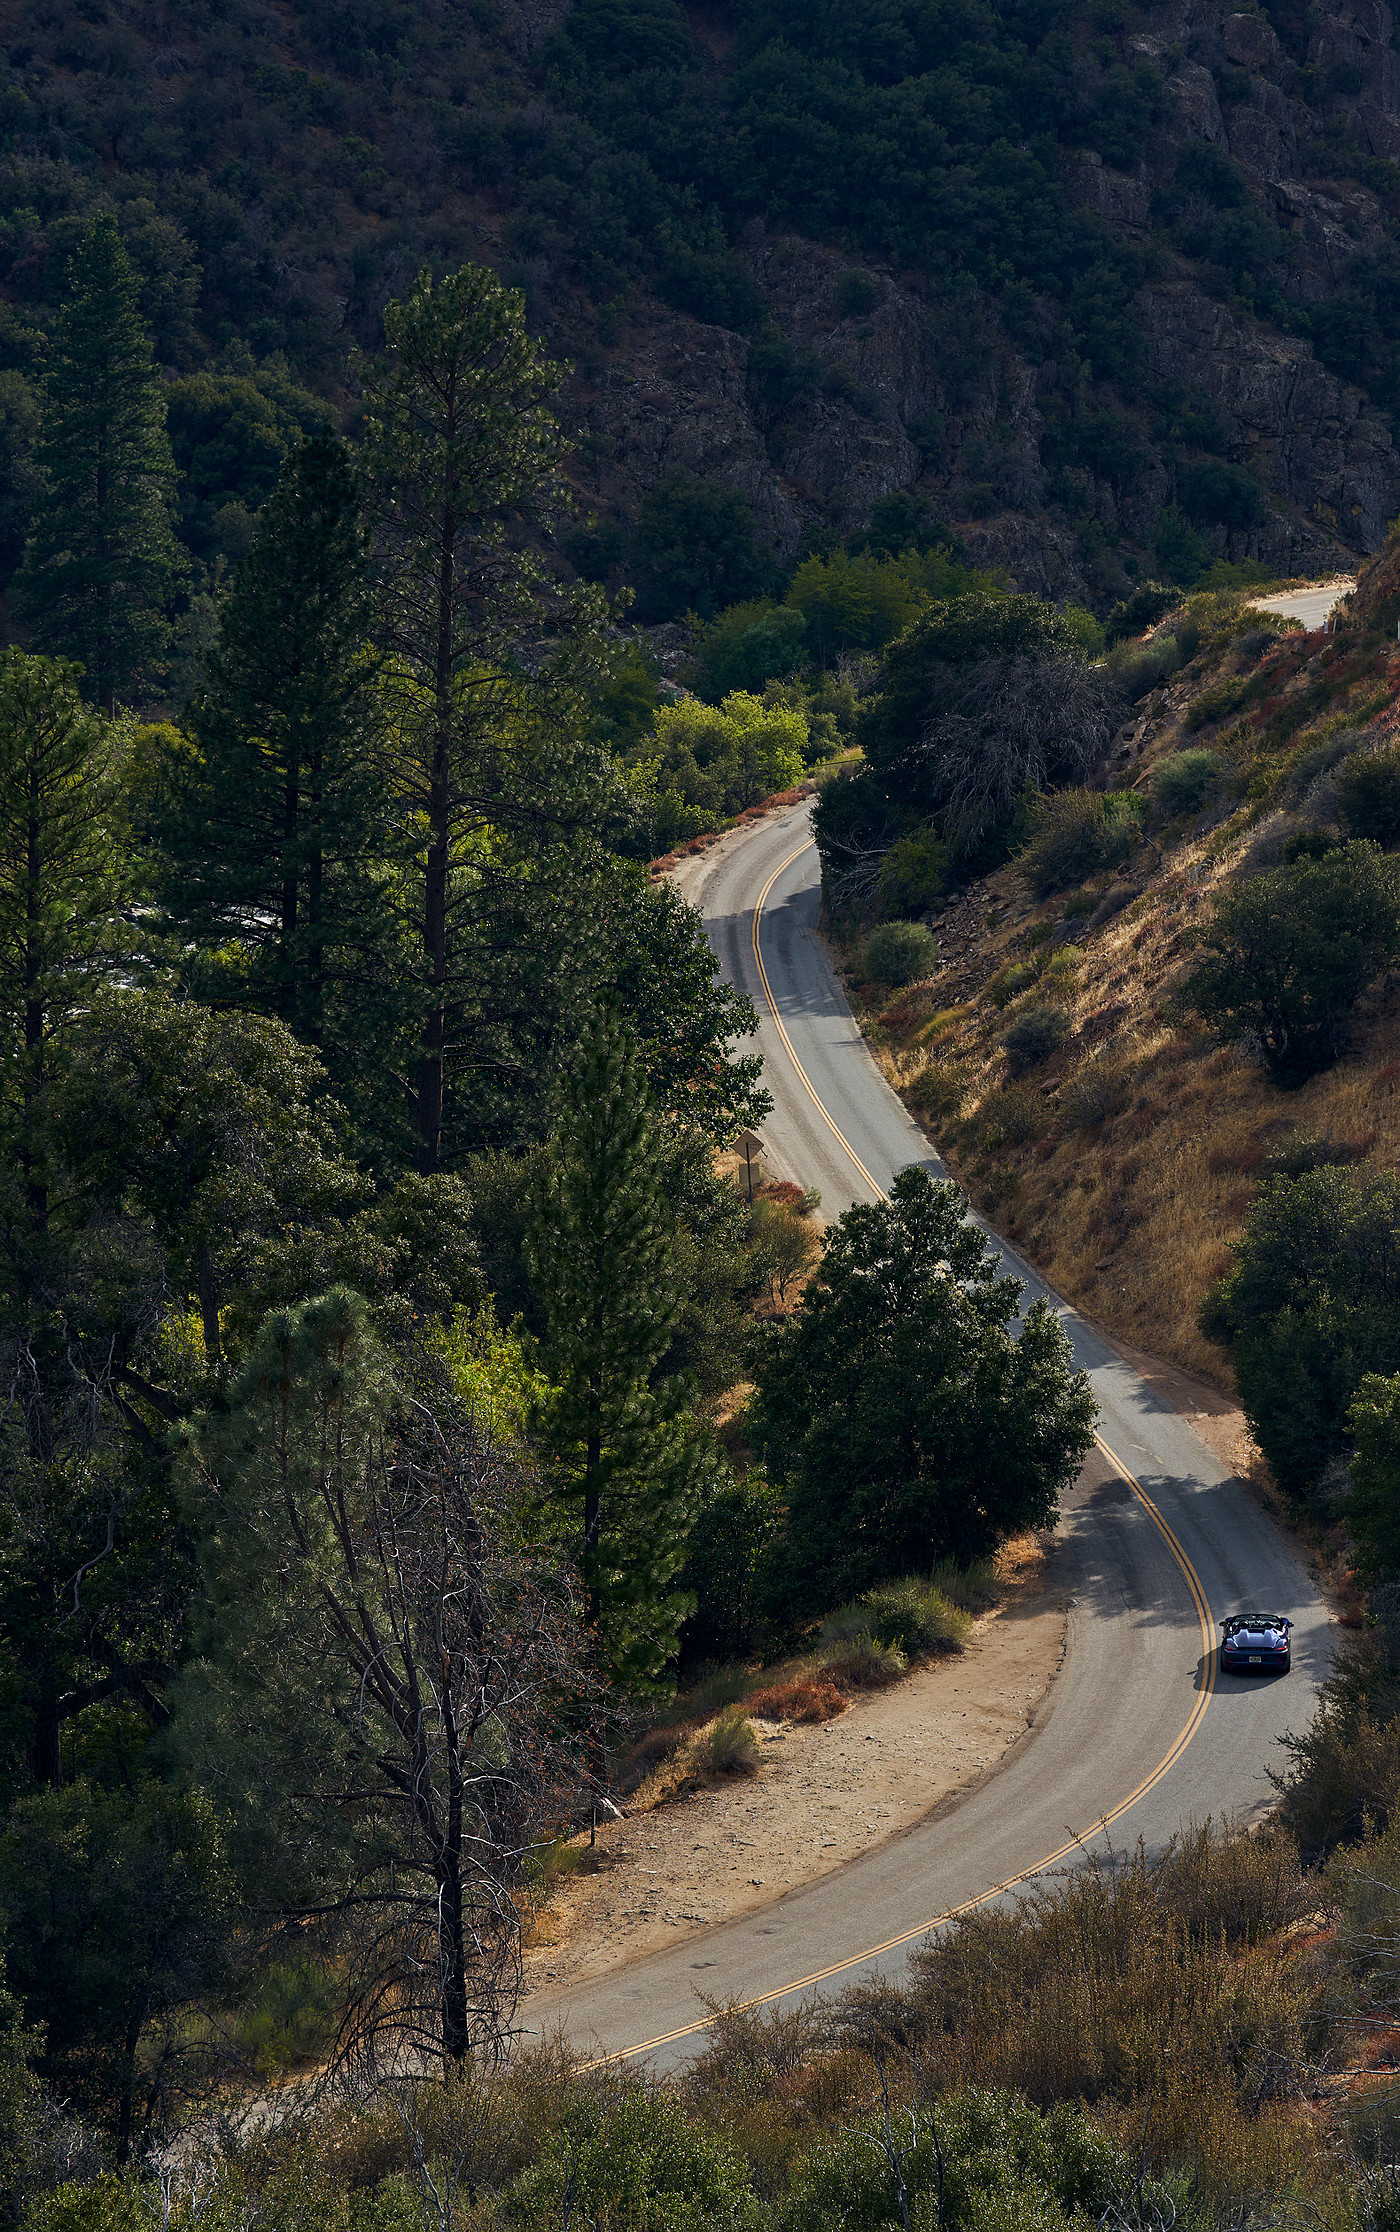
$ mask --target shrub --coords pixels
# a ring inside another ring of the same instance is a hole
[[[938,944],[927,926],[909,921],[883,923],[870,934],[864,949],[864,970],[869,979],[891,986],[903,986],[932,974],[938,963]]]
[[[969,1565],[959,1566],[952,1560],[939,1560],[929,1575],[930,1585],[938,1590],[954,1604],[973,1615],[987,1610],[1000,1601],[1002,1594],[994,1560],[986,1558],[972,1561]]]
[[[751,1721],[738,1704],[726,1705],[697,1740],[695,1751],[697,1762],[710,1772],[719,1775],[746,1774],[756,1769],[759,1753],[759,1740]]]
[[[1170,755],[1157,766],[1152,779],[1153,796],[1159,807],[1170,816],[1198,810],[1221,775],[1221,762],[1214,752],[1204,749],[1193,749]]]
[[[1277,1083],[1295,1084],[1339,1058],[1356,1002],[1383,966],[1400,951],[1400,870],[1372,844],[1352,841],[1317,860],[1303,860],[1256,875],[1218,897],[1212,919],[1199,938],[1206,957],[1182,986],[1182,998],[1225,1038],[1253,1031]]]
[[[1340,775],[1339,802],[1346,825],[1354,837],[1371,840],[1388,849],[1400,844],[1400,745],[1392,745],[1382,752],[1353,754],[1343,762]]]
[[[1041,1094],[1027,1088],[1013,1085],[987,1093],[978,1109],[979,1126],[988,1145],[993,1146],[1003,1143],[1013,1146],[1024,1145],[1042,1136],[1048,1127],[1048,1116]]]
[[[741,2163],[727,2142],[700,2122],[686,2117],[677,2103],[659,2090],[629,2085],[620,2092],[580,2093],[568,2108],[563,2130],[550,2137],[538,2158],[505,2197],[503,2214],[507,2224],[551,2229],[576,2215],[581,2225],[653,2227],[656,2232],[706,2232],[719,2223],[737,2232],[755,2232],[764,2219]]]
[[[734,691],[760,692],[768,680],[793,674],[802,662],[807,626],[800,611],[760,599],[732,608],[705,629],[696,655],[694,685],[699,696],[715,704]]]
[[[1132,853],[1140,840],[1141,801],[1132,793],[1100,794],[1078,788],[1053,793],[1040,807],[1033,834],[1020,855],[1020,871],[1037,899],[1044,899],[1056,891],[1071,889],[1106,868],[1120,863]]]
[[[971,2090],[938,2099],[936,2107],[897,2110],[888,2131],[878,2116],[817,2146],[800,2162],[788,2200],[775,2219],[780,2232],[871,2232],[903,2223],[953,2232],[1052,2232],[1063,2226],[1171,2224],[1178,2215],[1173,2197],[1158,2181],[1145,2176],[1119,2145],[1068,2103],[1044,2113],[1012,2091]]]
[[[824,1663],[832,1678],[851,1687],[877,1689],[889,1686],[901,1679],[908,1670],[907,1660],[896,1646],[881,1643],[869,1632],[868,1613],[852,1607],[850,1615],[865,1622],[851,1633],[832,1634],[823,1644]],[[835,1615],[824,1629],[840,1626],[842,1615]]]
[[[691,697],[658,707],[654,732],[628,751],[628,760],[651,777],[657,795],[656,822],[658,838],[665,843],[674,842],[771,795],[800,783],[806,770],[804,755],[809,733],[806,718],[798,709],[736,690],[718,708]]]
[[[735,1657],[750,1647],[758,1625],[761,1565],[778,1532],[781,1520],[781,1500],[760,1466],[737,1478],[724,1470],[719,1485],[707,1494],[691,1533],[677,1587],[694,1594],[697,1604],[683,1631],[685,1653],[691,1660]]]
[[[856,269],[850,269],[843,273],[834,286],[832,293],[833,306],[841,317],[866,316],[877,307],[882,297],[882,290],[879,282],[869,273]]]
[[[904,1096],[912,1109],[932,1120],[955,1119],[960,1113],[967,1089],[969,1073],[965,1066],[930,1058],[904,1087]]]
[[[1112,608],[1105,621],[1105,632],[1111,646],[1141,633],[1156,622],[1181,601],[1179,590],[1149,579],[1139,584],[1127,599]]]
[[[886,1648],[893,1647],[909,1660],[941,1651],[961,1651],[971,1631],[971,1617],[932,1583],[913,1578],[888,1583],[868,1593],[862,1601],[874,1639]]]
[[[879,889],[882,905],[907,910],[927,909],[939,897],[944,887],[946,848],[931,830],[922,829],[896,841],[888,851],[880,868]]]
[[[847,1700],[830,1675],[825,1673],[768,1685],[752,1693],[746,1701],[749,1711],[763,1718],[785,1720],[798,1724],[821,1723],[838,1716],[846,1708]]]
[[[1013,1077],[1018,1077],[1045,1060],[1062,1046],[1070,1035],[1072,1022],[1068,1011],[1058,1005],[1046,1004],[1032,1006],[1023,1011],[1003,1034],[1002,1045],[1007,1055]]]
[[[1069,1075],[1059,1092],[1058,1105],[1061,1121],[1070,1129],[1092,1129],[1119,1113],[1126,1103],[1129,1087],[1126,1075],[1117,1065],[1101,1059],[1088,1061]]]
[[[1044,963],[1039,959],[1027,959],[1007,964],[993,976],[986,988],[989,997],[998,1009],[1004,1009],[1037,981]]]
[[[1295,1838],[1305,1859],[1315,1862],[1339,1846],[1388,1827],[1400,1807],[1400,1719],[1378,1720],[1328,1683],[1315,1718],[1303,1734],[1281,1739],[1291,1756],[1291,1767],[1277,1781],[1280,1821]]]
[[[1108,674],[1122,695],[1132,703],[1141,698],[1177,669],[1181,662],[1179,647],[1175,636],[1163,636],[1146,643],[1123,643],[1110,653],[1106,663]]]

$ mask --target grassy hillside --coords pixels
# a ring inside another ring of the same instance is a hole
[[[934,917],[942,952],[938,974],[899,993],[861,982],[862,941],[845,947],[847,972],[870,1042],[973,1196],[1059,1290],[1121,1337],[1223,1382],[1229,1363],[1196,1324],[1206,1290],[1223,1275],[1261,1179],[1328,1161],[1383,1170],[1400,1157],[1400,987],[1383,975],[1361,1001],[1344,1059],[1291,1090],[1274,1083],[1253,1044],[1220,1042],[1173,998],[1193,960],[1192,941],[1220,893],[1311,843],[1343,836],[1337,770],[1354,754],[1385,750],[1397,733],[1399,558],[1392,548],[1368,571],[1334,637],[1271,632],[1237,596],[1194,597],[1151,632],[1198,648],[1119,733],[1111,780],[1144,802],[1145,839],[1122,864],[1036,901],[1017,862],[974,884]],[[1004,1041],[1020,1015],[1050,1008],[1065,1016],[1064,1042],[1017,1078]],[[1214,755],[1198,797],[1173,812],[1161,769],[1187,751]]]

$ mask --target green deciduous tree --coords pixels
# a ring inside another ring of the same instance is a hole
[[[336,2054],[381,2072],[429,2057],[454,2062],[501,2046],[518,1986],[519,1895],[531,1841],[571,1803],[571,1755],[559,1740],[563,1700],[583,1698],[569,1584],[545,1553],[518,1554],[525,1480],[518,1460],[489,1446],[459,1412],[446,1384],[397,1371],[373,1334],[363,1299],[340,1289],[266,1322],[223,1408],[200,1423],[187,1473],[190,1520],[203,1537],[207,1598],[198,1649],[178,1692],[172,1743],[185,1769],[227,1813],[250,1948],[311,1927],[315,1952],[331,1964],[344,1996]]]
[[[804,777],[809,722],[800,710],[737,690],[714,707],[692,696],[658,708],[653,735],[634,747],[628,758],[643,770],[656,792],[656,837],[661,845],[673,843],[776,792],[796,785]]]
[[[1394,1581],[1400,1574],[1400,1373],[1388,1377],[1372,1373],[1362,1379],[1348,1413],[1348,1424],[1355,1448],[1344,1523],[1358,1547],[1360,1569],[1373,1579]]]
[[[546,1312],[545,1366],[553,1387],[538,1420],[547,1492],[577,1530],[590,1627],[601,1662],[617,1684],[645,1686],[660,1678],[692,1599],[667,1591],[684,1558],[687,1537],[714,1461],[689,1413],[690,1389],[681,1377],[657,1380],[684,1299],[673,1260],[672,1221],[662,1191],[662,1140],[633,1039],[615,1018],[600,1010],[586,1029],[562,1099],[548,1157],[537,1179],[528,1245],[534,1280]]]
[[[1260,874],[1223,891],[1198,941],[1202,957],[1182,988],[1182,998],[1225,1036],[1253,1032],[1277,1082],[1295,1085],[1336,1060],[1343,1050],[1354,1009],[1363,992],[1400,949],[1400,864],[1385,857],[1373,842],[1354,841],[1327,853]]]
[[[753,1435],[790,1502],[781,1563],[784,1595],[795,1610],[818,1610],[885,1577],[924,1570],[944,1555],[964,1560],[988,1554],[1020,1528],[1050,1523],[1090,1444],[1095,1413],[1086,1375],[1073,1370],[1068,1340],[1048,1304],[1036,1303],[1012,1333],[1023,1285],[998,1273],[996,1252],[967,1220],[959,1190],[912,1166],[894,1180],[888,1204],[853,1206],[829,1235],[823,1261],[793,1319],[772,1330],[759,1360]]]
[[[67,297],[55,325],[45,360],[41,425],[34,455],[42,483],[17,589],[42,646],[81,661],[89,693],[109,711],[115,695],[153,674],[169,641],[168,609],[184,567],[172,525],[175,474],[166,429],[164,402],[138,305],[138,283],[111,214],[101,214],[88,226],[70,264]]]
[[[308,439],[289,459],[220,616],[217,641],[206,662],[208,686],[186,715],[195,752],[176,752],[167,771],[163,836],[172,864],[167,881],[170,912],[213,956],[197,980],[207,995],[269,1010],[319,1050],[338,1088],[366,1105],[388,1101],[381,1083],[399,1035],[411,1045],[412,1001],[401,986],[390,885],[394,839],[389,767],[372,653],[366,542],[351,465],[339,440],[325,434]]]
[[[1244,1413],[1274,1475],[1289,1494],[1306,1498],[1348,1449],[1348,1412],[1364,1375],[1400,1372],[1400,1180],[1391,1172],[1360,1179],[1333,1166],[1270,1182],[1250,1207],[1232,1271],[1207,1299],[1201,1314],[1202,1330],[1231,1350]]]

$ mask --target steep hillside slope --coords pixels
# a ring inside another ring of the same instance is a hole
[[[1360,1002],[1343,1060],[1291,1091],[1279,1087],[1247,1038],[1222,1045],[1175,998],[1214,897],[1253,874],[1346,835],[1338,772],[1353,755],[1381,753],[1400,736],[1400,652],[1395,637],[1400,561],[1393,546],[1369,570],[1335,634],[1269,636],[1228,600],[1202,597],[1161,625],[1201,629],[1199,653],[1137,710],[1100,779],[1160,800],[1163,763],[1186,750],[1213,754],[1216,773],[1186,810],[1147,806],[1146,840],[1124,866],[1036,903],[1014,863],[968,889],[934,918],[942,955],[938,974],[900,994],[860,985],[860,943],[847,949],[847,971],[871,1044],[970,1192],[1060,1291],[1122,1338],[1225,1383],[1228,1361],[1196,1325],[1205,1291],[1222,1276],[1261,1178],[1327,1161],[1390,1169],[1400,1161],[1400,981],[1383,975]],[[1065,1017],[1064,1043],[1017,1077],[1003,1042],[1021,1014],[1049,1007]]]
[[[10,480],[22,482],[31,377],[59,288],[71,217],[110,197],[147,279],[147,307],[166,363],[239,369],[285,350],[299,376],[348,408],[347,350],[375,340],[380,306],[422,263],[484,257],[526,287],[534,320],[573,367],[566,406],[579,434],[578,483],[599,524],[574,552],[586,569],[621,580],[641,494],[678,471],[741,491],[779,558],[812,536],[859,527],[877,497],[904,490],[1019,586],[1106,601],[1140,569],[1188,582],[1221,555],[1299,572],[1378,545],[1400,499],[1390,414],[1400,396],[1400,68],[1385,0],[1095,7],[972,0],[871,0],[837,11],[763,0],[689,9],[669,0],[484,0],[449,8],[391,0],[4,0],[0,273]]]

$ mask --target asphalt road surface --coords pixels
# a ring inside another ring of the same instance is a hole
[[[1100,1405],[1100,1441],[1067,1505],[1055,1552],[1057,1581],[1071,1600],[1067,1659],[1040,1721],[971,1792],[826,1878],[557,2000],[531,2000],[529,2028],[562,2026],[578,2047],[673,2067],[703,2046],[701,1992],[720,2000],[775,2001],[901,1970],[909,1947],[950,1914],[1076,1863],[1087,1850],[1161,1843],[1189,1820],[1249,1816],[1270,1798],[1267,1769],[1284,1765],[1277,1738],[1306,1724],[1331,1650],[1326,1612],[1287,1544],[1192,1431],[1089,1326],[1061,1304],[1061,1315]],[[944,1175],[930,1145],[872,1063],[817,937],[817,866],[805,806],[735,833],[685,869],[680,887],[699,909],[726,975],[753,997],[774,1111],[762,1130],[771,1173],[820,1189],[824,1216],[879,1197],[899,1168],[917,1161]],[[1252,1606],[1290,1611],[1296,1621],[1292,1675],[1263,1679],[1219,1674],[1214,1651],[1221,1615]],[[1009,1247],[998,1245],[1032,1298],[1047,1291]]]
[[[1276,597],[1251,600],[1259,609],[1299,620],[1307,631],[1312,631],[1321,627],[1333,608],[1356,585],[1353,578],[1347,576],[1322,587],[1282,594]]]

